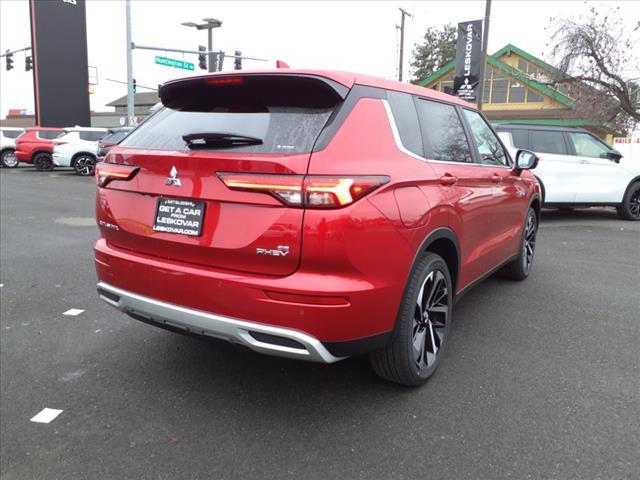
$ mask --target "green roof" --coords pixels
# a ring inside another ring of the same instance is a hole
[[[571,107],[575,104],[569,97],[547,86],[537,82],[524,73],[512,67],[501,61],[498,57],[508,52],[513,52],[535,63],[542,68],[557,70],[554,67],[510,44],[504,47],[492,55],[487,55],[487,63],[499,69],[520,81],[535,90],[554,99],[565,106]],[[425,86],[454,69],[455,65],[455,60],[450,62],[426,78],[418,82],[418,85]]]

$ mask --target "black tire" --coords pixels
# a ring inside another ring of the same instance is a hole
[[[544,207],[546,193],[545,188],[543,183],[539,177],[535,176],[535,177],[539,184],[541,189],[541,205],[543,205]]]
[[[46,152],[40,152],[35,155],[33,159],[33,164],[37,171],[46,172],[53,170],[54,166],[51,154]]]
[[[446,263],[439,255],[427,251],[419,259],[412,270],[396,322],[396,327],[389,343],[386,347],[370,354],[370,361],[373,369],[378,376],[386,380],[408,386],[418,386],[424,384],[437,368],[444,352],[449,334],[452,317],[453,295],[451,277]]]
[[[16,156],[15,151],[16,150],[8,149],[3,151],[0,155],[0,162],[3,167],[10,168],[14,168],[18,166],[19,162]]]
[[[76,157],[73,166],[76,174],[83,176],[90,176],[94,175],[96,161],[95,157],[88,154],[83,154]]]
[[[501,273],[508,278],[520,281],[526,279],[529,275],[533,263],[538,225],[538,218],[534,209],[530,207],[525,218],[523,229],[520,251],[518,257],[503,268]]]
[[[624,196],[622,205],[615,208],[619,217],[625,220],[636,221],[640,221],[640,182],[634,182],[628,189]]]

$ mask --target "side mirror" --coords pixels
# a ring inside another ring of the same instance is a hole
[[[534,169],[538,165],[539,159],[534,153],[527,150],[521,150],[523,149],[517,151],[515,161],[515,169],[516,173],[520,173],[523,170],[527,170]]]
[[[618,164],[623,156],[620,152],[615,149],[611,149],[605,154],[606,158]]]

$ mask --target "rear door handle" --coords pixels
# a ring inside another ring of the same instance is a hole
[[[490,176],[492,182],[495,183],[500,183],[502,179],[502,178],[500,175],[494,174]]]
[[[588,164],[592,163],[590,161],[585,159],[582,159],[577,162],[580,164]]]
[[[458,178],[449,174],[445,174],[444,176],[440,177],[440,183],[445,186],[451,186],[457,182]]]

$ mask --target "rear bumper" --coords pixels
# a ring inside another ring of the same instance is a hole
[[[301,269],[290,275],[280,277],[221,270],[140,254],[113,246],[102,237],[94,244],[95,262],[99,282],[119,290],[191,311],[202,312],[206,315],[259,325],[268,330],[255,330],[261,332],[274,330],[297,333],[283,336],[296,340],[299,333],[305,341],[298,341],[308,349],[313,349],[315,354],[294,352],[295,358],[311,357],[325,361],[332,358],[317,353],[321,351],[312,340],[316,339],[336,358],[366,352],[383,346],[394,326],[404,281],[366,278],[361,275],[330,275],[326,271],[312,272]],[[345,297],[346,302],[339,304],[304,303],[308,301],[304,296],[297,300],[277,299],[266,292],[278,292],[294,295],[308,295],[325,298]],[[232,335],[225,329],[220,336],[228,339],[235,338],[244,343],[249,340],[236,333]],[[193,327],[211,335],[216,329],[197,322]],[[154,317],[151,311],[147,316]]]
[[[331,354],[318,339],[297,330],[275,327],[254,322],[246,321],[183,307],[126,291],[102,282],[97,284],[97,290],[102,300],[121,311],[135,318],[142,319],[153,323],[164,324],[198,334],[206,335],[244,345],[260,353],[305,360],[327,363],[333,363],[342,359]]]

